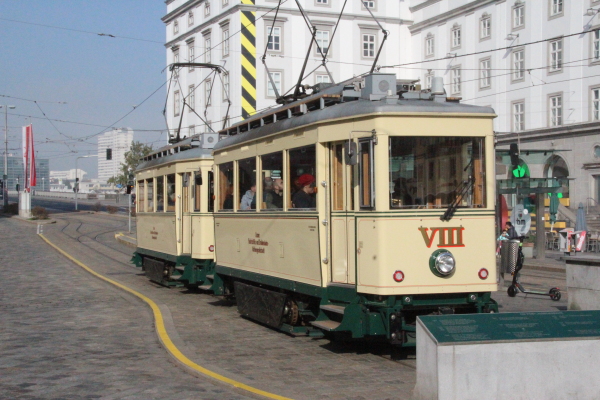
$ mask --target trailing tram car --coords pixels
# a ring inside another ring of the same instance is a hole
[[[169,146],[164,147],[144,157],[136,172],[136,182],[137,248],[132,259],[133,263],[144,270],[149,279],[166,286],[201,286],[209,282],[214,271],[214,262],[213,181],[213,160],[211,151],[218,139],[218,133],[206,133],[190,137]]]
[[[445,95],[441,78],[435,78],[431,91],[407,91],[398,86],[395,74],[374,73],[333,87],[316,86],[310,96],[254,116],[219,132],[224,138],[214,146],[215,197],[214,228],[218,284],[213,284],[214,293],[235,296],[240,314],[286,332],[311,335],[340,334],[354,338],[379,337],[401,346],[414,346],[416,317],[431,314],[498,312],[490,293],[497,290],[495,250],[494,139],[492,120],[496,116],[491,108],[466,105]]]

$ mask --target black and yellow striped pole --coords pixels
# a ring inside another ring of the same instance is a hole
[[[256,112],[256,33],[255,12],[249,11],[241,11],[241,55],[242,75],[241,79],[242,87],[242,116],[245,120]],[[242,4],[255,5],[255,0],[241,0]]]

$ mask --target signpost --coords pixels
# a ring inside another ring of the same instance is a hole
[[[511,222],[513,225],[517,234],[520,236],[525,236],[529,232],[531,225],[531,216],[523,204],[517,204],[513,209],[511,216]]]

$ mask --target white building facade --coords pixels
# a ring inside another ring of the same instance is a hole
[[[172,133],[181,124],[181,137],[208,131],[205,121],[217,132],[225,125],[238,122],[245,117],[268,107],[276,106],[275,92],[269,82],[262,58],[267,48],[265,61],[279,94],[284,94],[294,87],[301,71],[311,38],[307,25],[294,1],[286,1],[274,17],[279,0],[167,0],[167,15],[162,19],[166,26],[167,65],[177,62],[200,62],[221,65],[228,73],[217,76],[208,69],[182,67],[177,76],[171,80],[167,103],[167,119]],[[344,3],[336,0],[302,0],[301,4],[313,25],[317,27],[316,39],[322,49],[329,49],[327,66],[335,83],[370,71],[384,36],[380,27],[360,1],[348,1],[335,35],[334,29]],[[408,3],[398,1],[370,0],[366,3],[381,25],[389,34],[376,65],[395,65],[409,57],[410,53],[401,44],[410,43]],[[327,71],[321,64],[322,57],[313,44],[302,84],[312,85],[331,81]],[[385,68],[385,72],[397,72],[399,78],[414,78],[411,73],[401,75],[403,70]],[[229,113],[230,121],[224,121],[228,106],[227,93],[232,103]],[[192,107],[201,118],[189,109],[188,105]],[[267,45],[270,31],[272,40]]]
[[[112,130],[101,134],[98,138],[98,178],[100,182],[105,182],[112,177],[117,176],[121,171],[121,165],[125,160],[125,153],[129,151],[135,134],[131,128],[113,128]],[[107,161],[107,149],[111,149],[112,153],[112,159]]]
[[[521,152],[523,162],[528,163],[532,177],[572,177],[566,196],[570,197],[571,207],[576,208],[579,203],[593,205],[600,201],[600,30],[600,0],[426,0],[413,0],[409,7],[415,22],[410,28],[413,45],[412,59],[417,63],[409,66],[418,70],[424,86],[428,86],[432,76],[443,76],[448,95],[462,98],[463,103],[493,107],[499,117],[494,121],[500,147],[519,141],[522,149],[551,149],[544,158],[529,158],[527,152]],[[497,166],[498,179],[506,179],[510,173],[505,167]]]
[[[81,169],[71,169],[64,171],[50,171],[50,179],[65,180],[70,180],[75,181],[76,178],[78,178],[82,181],[87,178],[84,177],[89,174]]]
[[[575,208],[580,201],[592,205],[600,201],[600,13],[600,0],[376,0],[365,2],[389,35],[377,63],[383,72],[395,72],[399,79],[420,79],[423,88],[429,88],[433,76],[443,76],[447,94],[469,104],[493,107],[498,116],[494,121],[499,147],[518,140],[523,149],[553,149],[544,160],[531,161],[530,170],[533,177],[551,176],[572,178],[567,194]],[[294,1],[284,2],[275,18],[276,0],[166,0],[167,12],[165,18],[167,63],[196,61],[222,65],[229,73],[219,78],[206,69],[182,68],[171,82],[167,102],[167,118],[171,132],[181,124],[181,136],[208,131],[203,119],[215,130],[275,104],[275,95],[261,60],[267,47],[265,60],[279,93],[285,93],[294,86],[301,71],[311,35]],[[334,29],[344,2],[337,0],[299,0],[318,32],[317,40],[324,47],[330,48],[327,65],[334,81],[338,82],[369,71],[383,37],[381,29],[360,0],[349,0],[334,35]],[[303,83],[311,85],[330,79],[313,44]],[[224,121],[228,106],[225,91],[231,99],[230,121]],[[500,179],[509,173],[499,165]],[[183,104],[184,99],[202,119]],[[215,83],[209,98],[209,86]],[[269,31],[273,35],[267,46]]]

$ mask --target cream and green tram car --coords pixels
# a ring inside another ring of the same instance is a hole
[[[199,286],[211,284],[214,265],[213,179],[211,149],[218,140],[217,133],[197,135],[160,149],[145,157],[136,170],[136,207],[137,247],[132,260],[138,267],[142,267],[149,279],[166,286]]]
[[[445,96],[441,81],[436,80],[433,91],[401,91],[394,74],[371,74],[358,81],[315,90],[309,97],[254,116],[219,133],[227,136],[214,147],[216,201],[214,215],[217,263],[215,269],[226,293],[234,293],[240,314],[286,332],[316,335],[337,333],[354,338],[379,337],[401,346],[414,345],[416,316],[431,314],[498,312],[490,293],[497,290],[495,250],[494,165],[493,109],[466,105]]]

